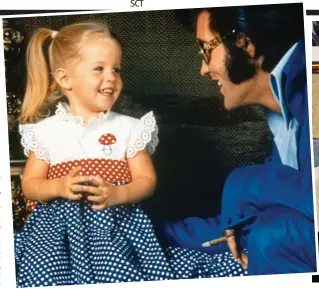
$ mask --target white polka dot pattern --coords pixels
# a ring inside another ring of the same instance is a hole
[[[84,199],[80,201],[70,201],[62,199],[58,199],[46,205],[37,204],[23,230],[15,234],[15,250],[17,287],[26,287],[105,283],[158,280],[232,276],[245,274],[239,265],[228,252],[212,256],[198,251],[175,247],[164,248],[160,245],[150,220],[138,205],[116,206],[97,211],[91,210],[91,203]],[[70,155],[49,168],[48,179],[62,178],[76,166],[82,166],[81,175],[98,175],[106,181],[119,185],[131,182],[131,175],[127,162],[105,158],[93,158],[68,161]],[[127,157],[132,157],[147,146],[150,152],[154,151],[158,141],[157,135],[158,130],[152,111],[143,117],[140,124],[132,134],[127,152]],[[35,150],[37,158],[44,159],[49,163],[49,153],[35,143],[35,135],[31,131],[25,138],[25,147]],[[114,135],[104,134],[100,139],[105,156],[111,151],[116,139]],[[106,120],[112,123],[112,113],[101,115],[97,122],[93,122],[89,125],[98,124],[101,120],[101,126]],[[77,125],[83,125],[82,120],[74,117]],[[62,128],[56,131],[62,132],[64,128],[56,117],[57,124]],[[54,143],[43,137],[46,145]],[[51,129],[42,129],[42,133],[51,132]],[[118,118],[128,123],[127,119],[117,115]],[[50,158],[56,157],[50,150]],[[54,119],[50,120],[47,125],[54,123]],[[68,114],[62,113],[67,121]],[[87,124],[88,131],[92,128]],[[61,137],[56,137],[54,139],[64,139]]]
[[[116,143],[116,137],[112,134],[108,133],[103,135],[99,138],[99,142],[103,145],[111,145],[115,143]]]
[[[128,183],[132,181],[131,176],[127,161],[98,158],[93,159],[84,159],[65,162],[60,163],[50,167],[48,174],[48,179],[53,179],[62,177],[66,175],[74,168],[78,166],[83,167],[79,174],[80,175],[86,175],[99,176],[108,182],[121,182]]]
[[[27,287],[55,285],[89,284],[173,279],[218,277],[242,275],[246,274],[228,252],[211,256],[205,253],[176,247],[162,248],[159,243],[153,229],[151,222],[138,205],[112,207],[99,211],[93,211],[89,202],[83,201],[83,211],[81,211],[81,203],[64,200],[57,200],[49,205],[38,205],[31,216],[23,231],[15,234],[15,253],[17,268],[17,287]]]
[[[83,159],[81,160],[77,160],[65,162],[60,163],[50,167],[48,174],[48,179],[53,179],[62,177],[68,174],[71,170],[77,166],[82,166],[82,169],[79,175],[86,175],[99,176],[106,181],[112,183],[129,183],[132,181],[130,172],[127,161],[114,160],[110,159]],[[28,200],[27,205],[31,212],[36,208],[37,202],[32,201]]]

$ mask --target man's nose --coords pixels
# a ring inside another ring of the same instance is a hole
[[[203,76],[207,76],[209,73],[209,68],[205,61],[203,59],[202,61],[200,72],[200,74]]]

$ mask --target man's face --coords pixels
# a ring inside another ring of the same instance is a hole
[[[231,110],[254,102],[255,94],[254,96],[255,81],[255,77],[236,85],[229,80],[226,64],[229,55],[223,43],[221,43],[210,52],[210,61],[207,65],[203,60],[200,72],[202,76],[209,76],[212,80],[216,81],[220,89],[220,93],[224,96],[224,105],[227,110]],[[197,39],[206,43],[219,36],[218,32],[210,30],[210,20],[211,14],[206,11],[202,11],[198,17],[197,22]]]

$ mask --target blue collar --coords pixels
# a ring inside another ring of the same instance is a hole
[[[290,101],[289,96],[292,96],[291,91],[291,86],[293,82],[300,74],[305,72],[305,57],[304,42],[303,40],[294,44],[287,52],[284,56],[279,62],[270,74],[270,83],[272,92],[281,108],[283,118],[287,128],[289,124],[290,119],[294,116],[294,109],[289,106]],[[295,116],[299,121],[298,113]]]
[[[269,127],[274,136],[274,141],[278,150],[282,163],[298,170],[298,136],[301,123],[303,121],[304,105],[301,105],[303,101],[307,101],[307,91],[305,91],[305,79],[306,75],[305,66],[305,52],[304,41],[299,41],[290,48],[278,63],[270,74],[269,79],[272,92],[281,109],[282,115],[268,109],[265,110],[268,117],[268,121]]]
[[[303,121],[304,110],[300,107],[307,107],[307,103],[302,105],[303,100],[307,102],[307,92],[304,92],[305,86],[302,84],[306,83],[306,70],[305,47],[304,40],[300,40],[291,47],[279,62],[270,74],[270,83],[273,94],[281,109],[283,118],[287,127],[291,118],[296,118],[301,125]],[[300,97],[299,91],[304,97]]]

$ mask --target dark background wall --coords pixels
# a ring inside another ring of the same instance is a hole
[[[23,48],[36,28],[45,27],[58,30],[64,25],[84,21],[100,21],[109,24],[124,44],[123,67],[124,90],[121,97],[113,110],[138,118],[152,109],[158,121],[160,142],[153,158],[158,177],[158,186],[154,196],[143,204],[146,211],[152,219],[163,218],[183,218],[189,216],[214,216],[220,212],[220,199],[225,178],[235,168],[247,164],[260,163],[271,150],[270,135],[262,109],[252,106],[228,112],[223,107],[223,99],[219,94],[217,85],[210,80],[199,75],[201,60],[198,54],[194,36],[185,30],[175,19],[173,10],[99,14],[34,17],[9,19],[10,25],[16,25],[25,37]],[[10,80],[7,84],[7,90],[22,98],[25,85],[25,75],[24,52],[22,47],[20,55],[11,64],[11,70],[7,71],[6,78]],[[11,160],[24,158],[19,141],[17,132],[10,134]]]

